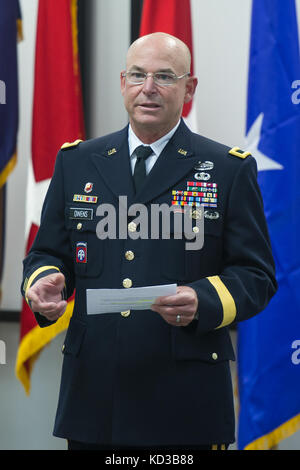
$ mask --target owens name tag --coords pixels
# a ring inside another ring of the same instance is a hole
[[[93,209],[72,208],[70,208],[70,209],[70,213],[69,217],[70,219],[83,220],[93,220]]]

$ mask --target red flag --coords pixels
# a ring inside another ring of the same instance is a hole
[[[53,172],[56,156],[58,151],[64,142],[84,138],[83,114],[77,36],[77,0],[39,0],[37,24],[34,93],[32,131],[32,161],[30,165],[27,198],[27,230],[28,234],[26,254],[30,248],[37,232],[40,218],[41,206]],[[30,390],[30,380],[33,364],[44,347],[59,333],[67,328],[73,309],[73,299],[68,302],[67,311],[55,324],[43,329],[39,327],[32,312],[24,300],[21,316],[20,341],[16,364],[16,374],[28,394]]]
[[[140,36],[146,35],[155,32],[164,32],[172,35],[180,39],[189,47],[192,58],[191,69],[190,71],[193,75],[193,47],[192,34],[191,13],[190,0],[144,0],[143,7],[140,29]],[[184,105],[182,116],[187,117],[192,109],[192,101]]]

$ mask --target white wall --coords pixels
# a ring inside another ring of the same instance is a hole
[[[195,73],[199,78],[199,82],[196,96],[198,123],[198,128],[200,133],[230,146],[244,146],[244,131],[246,107],[249,39],[250,39],[251,0],[212,0],[208,1],[202,0],[192,0],[192,16],[197,19],[197,29],[194,27],[194,55],[196,63]]]
[[[91,21],[93,52],[91,56],[90,71],[91,69],[90,82],[89,102],[90,110],[90,128],[91,136],[95,137],[107,134],[123,127],[127,122],[127,114],[122,104],[123,103],[120,91],[120,71],[125,67],[125,59],[130,40],[130,0],[109,0],[109,2],[104,0],[92,0],[94,11]]]

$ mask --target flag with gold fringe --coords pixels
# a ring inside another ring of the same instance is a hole
[[[6,184],[9,175],[15,167],[17,159],[18,108],[18,72],[17,49],[17,42],[22,39],[22,30],[20,8],[18,0],[0,0],[0,284],[2,279],[4,263],[5,235]],[[1,300],[1,286],[0,288],[0,302]]]
[[[277,271],[278,291],[264,312],[238,326],[238,371],[240,404],[238,434],[238,448],[248,450],[268,450],[300,429],[300,290],[300,247],[299,243],[300,223],[299,213],[300,197],[299,177],[300,173],[300,104],[299,93],[300,79],[300,63],[296,6],[294,0],[253,0],[248,90],[247,133],[247,149],[251,151],[258,164],[258,179],[262,192]]]
[[[31,247],[39,226],[42,204],[52,176],[57,153],[64,142],[79,139],[84,140],[84,130],[78,43],[77,14],[77,0],[39,0],[37,21],[35,63],[34,94],[32,125],[32,157],[29,164],[28,179],[26,221],[27,253]],[[44,347],[58,334],[67,328],[73,309],[73,298],[68,301],[66,313],[54,324],[46,328],[39,327],[32,312],[24,300],[21,314],[20,339],[16,362],[16,375],[23,385],[28,395],[30,391],[31,375],[34,364]]]

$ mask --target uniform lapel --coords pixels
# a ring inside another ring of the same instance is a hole
[[[120,196],[127,196],[127,200],[128,206],[134,203],[146,203],[156,198],[161,194],[165,192],[188,174],[199,160],[206,157],[206,146],[204,141],[203,145],[195,149],[193,145],[193,133],[190,131],[182,120],[180,125],[174,135],[164,149],[146,179],[144,184],[139,191],[135,195],[128,145],[128,126],[119,132],[112,135],[106,147],[102,150],[90,156],[104,182],[117,198]]]
[[[161,154],[147,177],[143,186],[134,198],[134,202],[145,203],[154,199],[174,185],[186,175],[193,167],[199,158],[199,153],[195,154],[192,145],[192,133],[182,121],[179,127]]]
[[[101,177],[104,181],[106,185],[114,194],[117,198],[120,196],[127,196],[128,205],[130,204],[134,196],[134,188],[128,148],[128,126],[125,129],[115,134],[108,143],[104,150],[98,153],[91,154],[91,158],[97,169]]]

